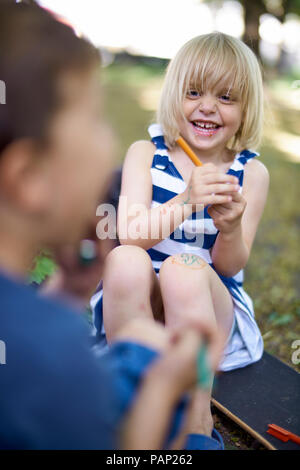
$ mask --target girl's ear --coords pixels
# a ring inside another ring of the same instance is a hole
[[[43,177],[43,173],[41,161],[42,156],[37,155],[37,150],[33,140],[29,138],[22,138],[10,144],[5,148],[0,157],[0,194],[2,199],[7,201],[12,207],[28,213],[35,214],[43,212],[47,204],[47,187],[45,179]]]

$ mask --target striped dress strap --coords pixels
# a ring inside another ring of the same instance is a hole
[[[259,155],[260,154],[256,152],[248,149],[244,149],[237,154],[235,159],[233,163],[227,173],[237,177],[238,178],[240,187],[244,186],[243,185],[244,175],[244,168],[247,163],[252,159]]]

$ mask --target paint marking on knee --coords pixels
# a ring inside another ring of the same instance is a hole
[[[207,264],[200,256],[192,254],[186,253],[180,253],[182,254],[175,255],[171,257],[171,263],[186,267],[190,269],[202,269],[207,266]]]

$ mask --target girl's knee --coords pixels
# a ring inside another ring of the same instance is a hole
[[[209,271],[210,267],[200,256],[186,253],[171,256],[165,260],[160,270],[160,282],[163,298],[168,297],[181,304],[188,302],[190,303],[194,297],[198,298],[202,290],[207,291],[209,287],[210,279]]]
[[[206,261],[200,256],[188,253],[183,253],[170,256],[163,262],[160,271],[160,276],[167,277],[179,276],[184,278],[204,276],[209,276],[209,271],[210,267]]]
[[[149,282],[149,287],[152,276],[152,267],[151,260],[146,251],[139,247],[133,246],[121,245],[112,250],[106,258],[104,274],[104,285],[112,285],[117,292],[124,290],[128,294],[131,289],[139,287],[140,289],[145,284]]]
[[[147,252],[141,248],[136,246],[126,245],[120,245],[112,250],[108,255],[106,259],[106,267],[116,267],[128,269],[129,266],[138,267],[147,265],[151,264],[151,260]]]

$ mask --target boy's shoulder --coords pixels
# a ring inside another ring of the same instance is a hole
[[[32,288],[0,275],[1,304],[0,309],[0,338],[6,345],[6,363],[1,365],[0,384],[1,393],[0,412],[4,417],[0,424],[0,448],[26,448],[58,449],[81,448],[86,449],[111,448],[113,439],[112,412],[116,403],[115,393],[112,387],[112,375],[108,365],[99,360],[91,353],[88,329],[77,311],[69,309],[62,303],[43,297]]]
[[[69,309],[61,302],[47,298],[39,294],[38,290],[32,287],[4,276],[0,274],[0,289],[1,295],[0,318],[0,335],[2,340],[6,342],[8,350],[11,343],[13,349],[10,354],[18,354],[22,351],[22,356],[29,354],[34,357],[34,350],[40,351],[38,357],[43,356],[43,349],[49,360],[52,354],[50,343],[55,341],[55,348],[58,353],[58,349],[65,349],[71,343],[78,341],[78,337],[85,338],[88,329],[84,321],[76,310]],[[26,344],[31,346],[26,348]]]

